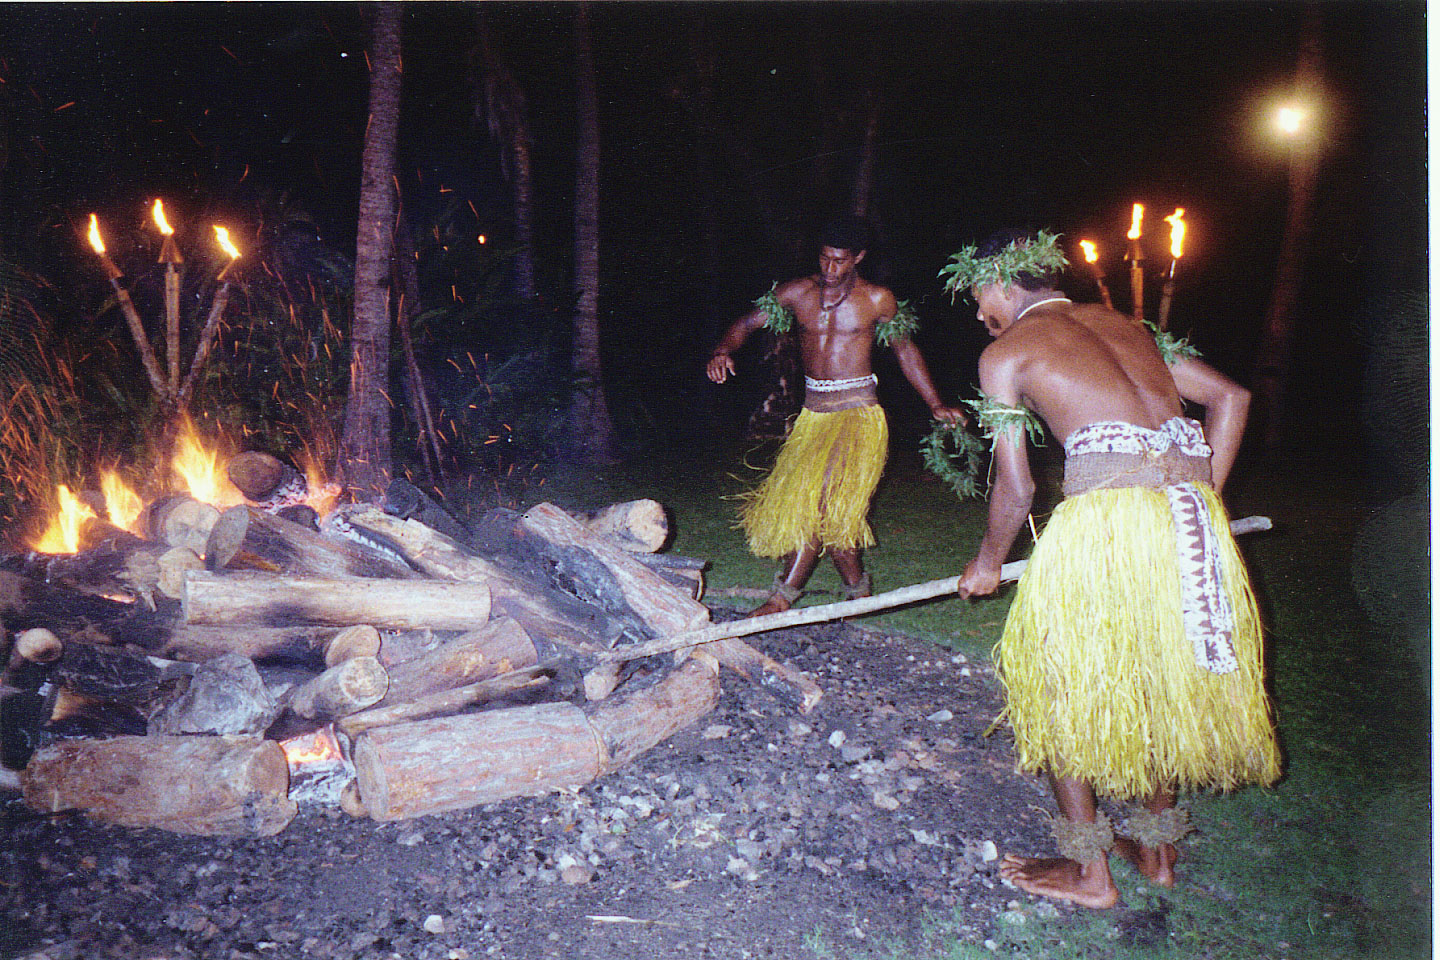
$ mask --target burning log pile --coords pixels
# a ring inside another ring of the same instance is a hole
[[[585,783],[620,767],[715,707],[723,666],[760,685],[804,713],[821,698],[815,683],[737,639],[721,639],[675,653],[620,659],[623,649],[703,628],[703,561],[659,553],[669,533],[664,511],[654,500],[619,504],[591,516],[575,516],[547,502],[520,513],[498,509],[468,528],[404,480],[393,484],[381,505],[341,506],[322,517],[303,502],[304,476],[264,454],[242,454],[227,469],[247,501],[223,511],[187,497],[163,497],[145,509],[143,537],[95,517],[81,524],[78,552],[0,557],[0,602],[9,648],[0,689],[0,745],[28,806],[46,812],[78,810],[105,822],[194,834],[271,835],[285,828],[302,802],[335,802],[354,815],[397,820]]]

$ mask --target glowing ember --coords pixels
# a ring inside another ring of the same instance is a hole
[[[88,240],[96,253],[103,255],[106,251],[105,245],[101,236],[98,224],[97,214],[91,213],[89,220]]]
[[[231,240],[228,229],[219,225],[214,225],[217,242],[232,260],[238,259],[241,255],[238,249]]]
[[[1132,223],[1130,229],[1127,234],[1127,239],[1136,240],[1141,237],[1141,227],[1144,211],[1144,205],[1140,203],[1134,203],[1132,210]]]
[[[100,486],[109,519],[112,524],[140,536],[145,536],[140,523],[140,518],[145,508],[145,502],[115,471],[106,469],[100,472]]]
[[[1163,219],[1171,225],[1171,256],[1177,259],[1182,256],[1183,240],[1186,230],[1186,225],[1183,219],[1184,208],[1177,208],[1174,214]]]
[[[157,227],[163,235],[168,236],[173,235],[174,231],[168,222],[165,215],[162,202],[158,197],[154,202],[152,209],[152,215]]]
[[[344,762],[339,745],[329,727],[323,727],[311,733],[283,741],[280,745],[285,754],[292,774],[304,767]]]
[[[78,552],[80,531],[83,521],[97,517],[95,511],[78,499],[65,484],[60,484],[56,486],[57,507],[48,527],[40,537],[31,544],[33,549],[39,552],[55,554],[64,553],[72,554]]]
[[[1098,259],[1098,251],[1095,243],[1088,240],[1081,240],[1080,245],[1082,249],[1084,258],[1088,263],[1096,263]]]
[[[190,496],[196,500],[223,509],[244,503],[245,497],[230,481],[219,464],[220,455],[217,450],[207,448],[196,432],[193,424],[187,419],[182,426],[171,464],[176,487],[188,490]]]

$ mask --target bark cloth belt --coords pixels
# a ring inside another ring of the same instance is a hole
[[[1198,665],[1220,675],[1238,668],[1233,642],[1235,614],[1224,588],[1222,554],[1211,514],[1199,485],[1211,483],[1211,452],[1198,422],[1177,416],[1154,430],[1116,421],[1092,423],[1081,428],[1065,439],[1066,456],[1063,493],[1068,498],[1104,488],[1142,487],[1162,490],[1168,498],[1175,537],[1185,633],[1192,644]]]
[[[840,380],[822,380],[805,377],[806,390],[804,408],[816,413],[828,413],[874,405],[878,403],[877,387],[878,377],[873,374],[867,376]]]

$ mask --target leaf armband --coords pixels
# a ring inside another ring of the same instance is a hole
[[[890,346],[892,339],[911,339],[919,328],[918,316],[908,300],[897,302],[897,309],[893,316],[877,324],[875,330],[875,342],[882,346]]]
[[[961,424],[936,420],[929,435],[921,441],[922,458],[927,469],[946,482],[960,498],[982,499],[986,493],[978,482],[985,451],[984,443]]]
[[[976,412],[976,421],[985,438],[993,443],[998,436],[1019,440],[1022,434],[1037,446],[1044,446],[1044,427],[1039,418],[1031,411],[1023,407],[1004,404],[996,400],[977,388],[979,399],[963,401]]]
[[[776,294],[778,282],[772,284],[771,289],[754,301],[754,305],[762,310],[767,317],[765,327],[776,334],[784,334],[790,332],[795,316],[792,311],[780,302]]]
[[[1143,320],[1144,324],[1149,328],[1153,335],[1163,360],[1167,366],[1172,366],[1186,359],[1201,359],[1201,352],[1190,342],[1188,337],[1182,338],[1177,338],[1167,331],[1160,330],[1155,324],[1148,320]]]

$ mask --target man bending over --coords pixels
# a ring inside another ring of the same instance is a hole
[[[970,292],[994,341],[981,355],[979,424],[994,437],[994,473],[985,535],[957,585],[961,596],[988,594],[997,588],[1001,564],[1026,519],[1035,489],[1024,445],[1027,418],[1036,415],[1065,448],[1064,496],[1033,549],[1004,629],[997,661],[1022,769],[1048,773],[1060,815],[1054,822],[1061,858],[1004,857],[1000,874],[1026,891],[1094,908],[1111,907],[1119,898],[1107,864],[1112,849],[1157,884],[1173,886],[1176,842],[1189,829],[1184,811],[1175,807],[1176,790],[1275,782],[1280,758],[1262,676],[1261,629],[1253,595],[1219,497],[1240,445],[1249,402],[1248,391],[1198,359],[1193,349],[1104,306],[1074,304],[1056,289],[1066,261],[1052,234],[999,234],[952,257],[947,289]],[[1118,836],[1096,804],[1096,792],[1141,803]],[[1204,427],[1183,415],[1182,398],[1204,406]]]

